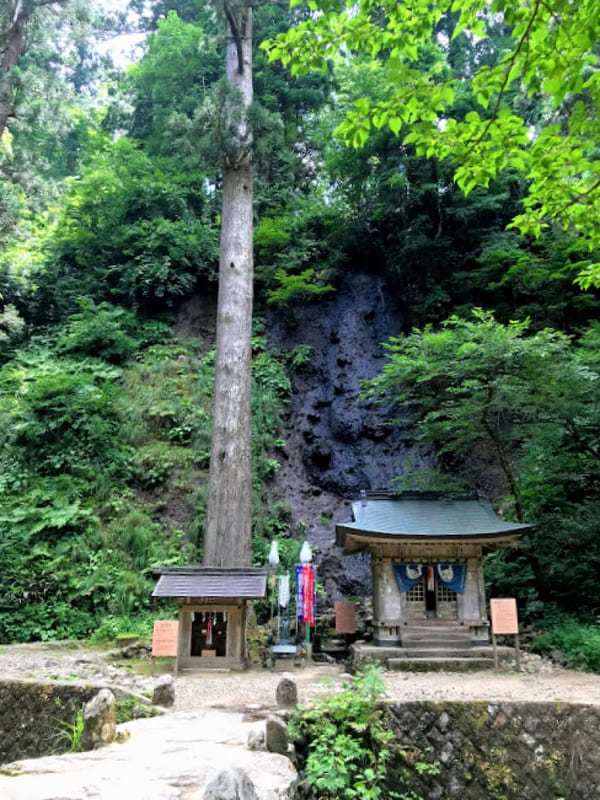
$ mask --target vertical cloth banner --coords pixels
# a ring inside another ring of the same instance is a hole
[[[434,570],[432,566],[428,564],[426,572],[426,583],[427,591],[431,592],[435,591],[435,585]]]
[[[310,627],[314,627],[315,621],[315,578],[314,567],[311,565],[304,565],[302,568],[302,587],[303,609],[303,619]]]
[[[290,598],[290,576],[288,574],[278,576],[278,605],[282,608],[287,608]]]
[[[296,605],[296,615],[298,620],[303,621],[304,617],[303,602],[302,570],[303,569],[302,565],[295,565]]]

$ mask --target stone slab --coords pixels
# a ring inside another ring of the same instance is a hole
[[[247,750],[247,739],[251,730],[263,730],[264,722],[244,722],[241,714],[214,711],[176,713],[149,719],[137,720],[117,727],[120,732],[130,734],[124,743],[116,743],[92,752],[60,755],[15,762],[4,766],[4,774],[0,775],[0,797],[4,800],[48,800],[55,797],[64,800],[114,800],[123,796],[123,787],[135,787],[135,800],[179,800],[183,796],[188,800],[202,800],[206,787],[222,769],[235,765],[245,770],[255,785],[261,800],[278,800],[285,795],[297,775],[288,758],[272,753]]]

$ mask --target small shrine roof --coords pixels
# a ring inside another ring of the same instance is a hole
[[[231,598],[258,599],[264,597],[266,593],[267,576],[270,571],[266,568],[245,568],[241,567],[229,568],[199,567],[160,568],[155,571],[155,575],[159,575],[158,581],[152,594],[153,597],[170,597],[175,598],[186,597]]]
[[[395,497],[383,494],[369,495],[352,504],[354,521],[336,524],[336,543],[345,548],[348,537],[372,539],[422,540],[475,539],[492,540],[509,536],[518,537],[533,526],[528,524],[508,522],[496,514],[489,502],[472,497],[462,498],[445,497],[437,495],[424,496],[406,495]]]

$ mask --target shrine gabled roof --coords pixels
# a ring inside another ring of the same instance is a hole
[[[182,567],[180,568],[162,568],[155,570],[155,574],[161,575],[151,596],[176,598],[187,597],[259,599],[265,597],[268,569],[262,568],[244,568]]]
[[[508,522],[495,513],[489,502],[474,498],[462,499],[435,497],[400,497],[396,498],[379,495],[375,497],[366,497],[352,504],[354,521],[336,524],[336,540],[338,545],[345,546],[349,537],[397,539],[425,540],[472,539],[495,539],[508,536],[518,537],[532,526],[528,524]]]

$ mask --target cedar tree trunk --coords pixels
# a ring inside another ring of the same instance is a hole
[[[7,123],[12,114],[12,89],[9,78],[9,73],[16,64],[25,50],[25,41],[24,36],[25,26],[28,20],[29,13],[20,0],[15,0],[6,11],[7,21],[5,29],[0,31],[0,140],[5,129]]]
[[[251,561],[251,338],[253,275],[253,231],[252,178],[249,135],[245,113],[252,101],[252,12],[249,8],[225,2],[224,6],[232,36],[227,48],[226,73],[228,81],[239,91],[243,105],[239,133],[240,150],[236,157],[227,159],[224,167],[222,221],[221,227],[214,401],[211,452],[207,499],[207,512],[204,539],[204,565],[209,566],[249,566]]]

